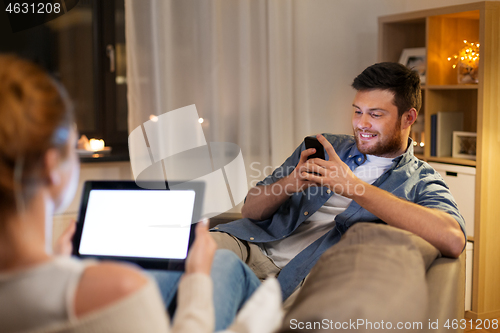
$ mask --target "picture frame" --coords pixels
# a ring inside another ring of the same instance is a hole
[[[407,48],[403,49],[400,57],[399,62],[400,63],[411,69],[415,69],[419,73],[420,77],[421,84],[426,84],[426,50],[425,46],[420,48]]]
[[[454,158],[460,158],[472,160],[476,160],[476,155],[477,133],[472,132],[453,131],[452,156]]]

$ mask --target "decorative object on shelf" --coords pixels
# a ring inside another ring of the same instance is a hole
[[[472,132],[468,132],[454,131],[453,134],[453,148],[452,157],[457,158],[461,158],[473,160],[476,160],[476,151],[477,133]]]
[[[105,147],[105,145],[104,140],[100,139],[90,139],[89,142],[90,147],[92,151],[99,151],[104,149]]]
[[[90,145],[89,140],[86,135],[81,135],[77,143],[77,149],[80,150],[84,150],[91,151],[91,149]]]
[[[111,147],[105,147],[104,140],[100,139],[89,139],[83,134],[78,141],[77,146],[77,152],[79,156],[86,157],[102,157],[103,154],[111,152]]]
[[[478,84],[478,69],[480,56],[479,53],[479,43],[471,42],[464,40],[464,47],[460,50],[458,54],[448,57],[448,61],[454,61],[452,67],[457,69],[457,75],[458,83],[463,84]]]
[[[417,154],[424,154],[425,139],[424,126],[424,122],[423,115],[419,115],[416,120],[411,129],[411,133],[410,135],[413,140],[414,149],[414,153]]]
[[[402,53],[400,57],[399,62],[409,68],[415,70],[419,73],[420,77],[421,84],[425,84],[426,80],[426,47],[420,48],[405,48]]]
[[[453,137],[452,133],[455,131],[463,131],[464,117],[463,112],[438,112],[435,114],[431,115],[431,156],[442,157],[448,157],[453,156],[452,151],[452,141]]]

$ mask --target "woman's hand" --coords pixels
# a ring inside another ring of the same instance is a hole
[[[76,229],[76,220],[71,220],[69,224],[63,232],[55,244],[53,249],[54,255],[71,256],[73,247],[72,244],[72,239]]]
[[[198,223],[195,230],[195,239],[188,256],[186,263],[185,272],[186,274],[199,273],[210,275],[212,263],[217,246],[214,240],[208,231],[209,225],[209,219],[204,219]]]

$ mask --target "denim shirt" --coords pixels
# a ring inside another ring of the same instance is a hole
[[[465,222],[458,210],[457,205],[443,179],[430,165],[416,158],[413,154],[413,141],[409,138],[407,151],[400,156],[393,159],[393,165],[372,184],[399,197],[426,207],[438,209],[449,213],[456,219],[465,235]],[[320,208],[334,193],[325,187],[312,187],[302,192],[295,193],[281,205],[271,218],[261,221],[245,218],[226,224],[217,226],[218,231],[226,232],[242,240],[255,243],[265,243],[285,238],[293,233],[306,219]],[[306,276],[319,258],[326,250],[338,242],[349,227],[358,222],[364,222],[385,223],[362,207],[353,200],[345,211],[335,217],[335,227],[303,250],[282,269],[278,277],[283,293],[283,299],[286,299]],[[352,170],[365,162],[365,156],[357,148],[354,137],[350,135],[341,135],[323,134],[332,145],[339,157]],[[290,174],[299,162],[301,152],[306,148],[303,142],[287,160],[270,175],[256,185],[269,185]]]

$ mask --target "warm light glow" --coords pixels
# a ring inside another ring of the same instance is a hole
[[[105,145],[104,140],[100,139],[90,139],[89,142],[91,150],[96,151],[98,151],[104,149]]]
[[[420,142],[420,147],[424,147],[425,145],[425,143],[424,142]]]
[[[200,124],[204,122],[204,119],[200,117],[198,120],[198,121]]]
[[[158,117],[155,115],[150,115],[149,119],[154,122],[157,122],[158,121]]]
[[[460,50],[458,55],[453,55],[454,60],[452,67],[455,68],[459,65],[466,68],[478,68],[478,62],[480,57],[479,52],[479,44],[474,43],[470,43],[471,46],[465,46]],[[448,61],[450,61],[452,57],[447,57]],[[466,39],[463,43],[469,44]]]
[[[479,43],[471,42],[466,41],[468,40],[463,40],[465,44],[455,55],[447,57],[448,61],[451,61],[452,68],[458,70],[459,80],[460,81],[462,77],[468,76],[467,81],[461,83],[470,83],[470,81],[477,83],[477,75],[479,64],[480,57],[479,50]],[[454,57],[454,61],[450,60]]]

